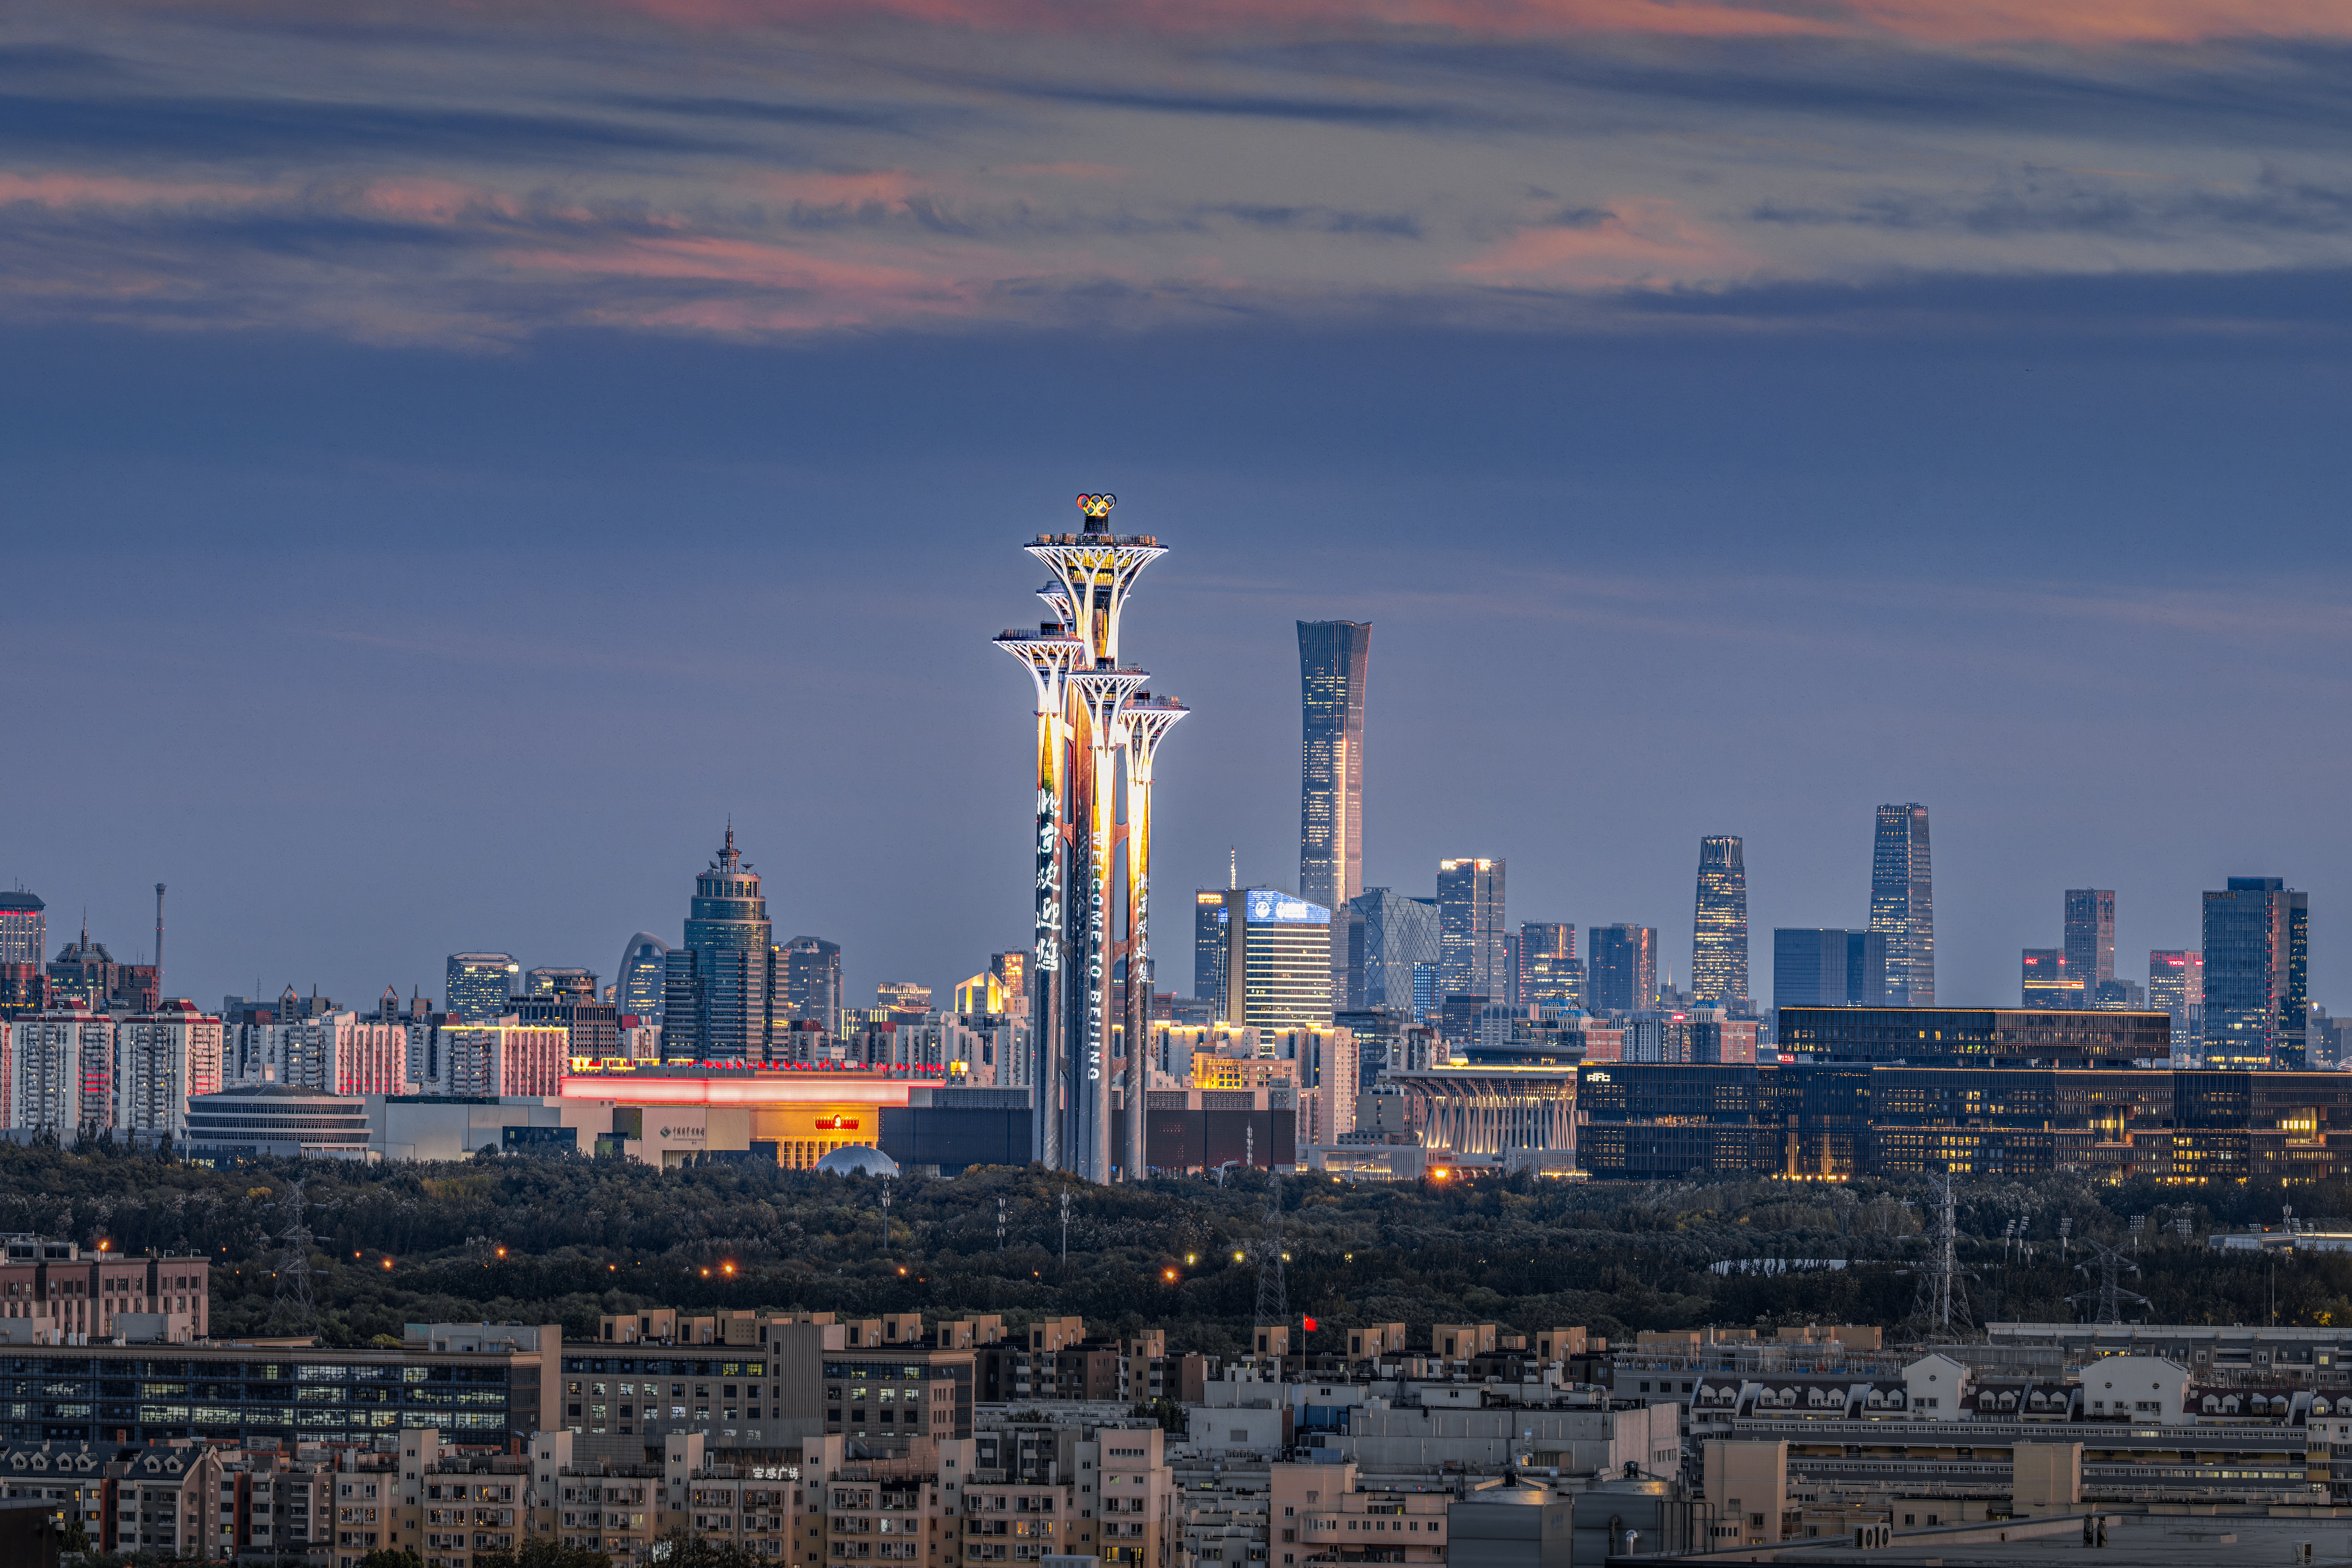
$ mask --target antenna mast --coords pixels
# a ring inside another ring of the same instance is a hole
[[[1264,1327],[1286,1322],[1287,1318],[1283,1226],[1279,1176],[1272,1176],[1269,1181],[1265,1239],[1263,1242],[1254,1316],[1257,1326]]]

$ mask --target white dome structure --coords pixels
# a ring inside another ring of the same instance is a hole
[[[817,1161],[816,1170],[842,1176],[859,1174],[879,1176],[896,1176],[899,1175],[898,1164],[877,1149],[865,1145],[850,1145],[833,1150]]]

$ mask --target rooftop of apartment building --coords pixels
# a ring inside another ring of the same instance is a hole
[[[1611,1555],[1608,1568],[1627,1568],[1637,1562],[1648,1568],[1669,1563],[1770,1562],[1791,1567],[1869,1563],[1876,1568],[2053,1568],[2091,1556],[2139,1568],[2209,1568],[2220,1557],[2250,1563],[2284,1563],[2344,1561],[2346,1521],[2326,1508],[2303,1516],[2275,1516],[2263,1512],[2210,1513],[2102,1511],[2087,1515],[2105,1529],[2104,1546],[2085,1547],[2081,1514],[2038,1521],[1989,1521],[1895,1530],[1887,1545],[1856,1548],[1851,1537],[1806,1540],[1774,1547],[1667,1557]]]

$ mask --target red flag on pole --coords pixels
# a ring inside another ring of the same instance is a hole
[[[1303,1321],[1303,1327],[1305,1332],[1311,1333],[1317,1330],[1317,1320],[1311,1316],[1304,1316]]]

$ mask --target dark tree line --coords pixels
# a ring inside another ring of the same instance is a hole
[[[719,1163],[667,1172],[612,1159],[482,1159],[446,1166],[258,1165],[217,1173],[127,1152],[0,1145],[0,1230],[36,1231],[127,1251],[199,1250],[214,1261],[215,1332],[264,1333],[277,1291],[289,1181],[305,1176],[320,1331],[330,1343],[363,1344],[420,1321],[551,1321],[584,1337],[599,1314],[656,1306],[1033,1316],[1083,1314],[1098,1332],[1166,1327],[1176,1348],[1238,1352],[1256,1301],[1269,1192],[1263,1174],[1096,1188],[1032,1166],[894,1181],[886,1231],[880,1181]],[[1642,1329],[1837,1321],[1898,1325],[1912,1313],[1930,1198],[1925,1183],[1863,1182],[1823,1188],[1743,1179],[1588,1185],[1532,1178],[1358,1187],[1302,1176],[1280,1182],[1286,1301],[1321,1323],[1310,1349],[1336,1349],[1351,1323],[1499,1320],[1523,1329],[1582,1324],[1617,1340]],[[2208,1231],[2276,1218],[2284,1202],[2312,1217],[2352,1212],[2352,1190],[2232,1186],[2193,1195],[2060,1176],[1967,1183],[1958,1189],[1959,1255],[1977,1318],[2073,1319],[2085,1239],[2138,1249],[2133,1284],[2165,1319],[2352,1322],[2352,1261],[2212,1254]],[[1846,1260],[1838,1270],[1718,1276],[1711,1262],[1752,1258]],[[1073,1196],[1066,1262],[1058,1198]]]

